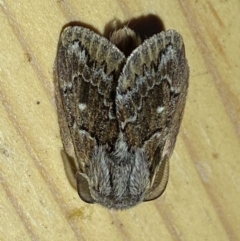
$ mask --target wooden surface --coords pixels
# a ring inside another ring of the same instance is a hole
[[[240,1],[212,0],[207,1],[183,0],[114,1],[110,0],[99,1],[85,0],[72,1],[62,0],[56,1],[0,0],[0,7],[0,173],[0,241],[39,240],[43,241],[80,240],[88,241],[97,240],[125,240],[204,241],[208,240],[213,241],[240,240],[240,78]],[[168,186],[163,196],[155,201],[141,204],[134,208],[124,211],[110,211],[97,205],[90,205],[82,202],[68,181],[61,156],[62,145],[60,137],[54,98],[53,77],[53,67],[59,35],[63,26],[71,21],[80,21],[91,26],[102,33],[106,24],[113,20],[127,21],[150,14],[159,16],[167,29],[176,29],[183,35],[191,73],[189,93],[184,118],[173,156],[170,163],[170,178]]]

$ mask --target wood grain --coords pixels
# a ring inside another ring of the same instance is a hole
[[[97,1],[89,0],[67,1],[30,1],[24,0],[20,1],[0,0],[0,103],[0,237],[0,241],[17,240],[58,240],[131,240],[198,241],[206,240],[231,241],[240,240],[240,164],[240,68],[239,64],[240,50],[240,1],[217,0],[201,1],[179,0],[159,1],[155,0],[143,1]],[[125,211],[110,211],[97,205],[90,205],[82,202],[68,181],[61,155],[62,146],[56,112],[53,83],[53,68],[59,35],[63,26],[71,21],[78,21],[91,26],[101,33],[107,23],[115,19],[123,21],[151,14],[159,16],[167,29],[177,29],[183,36],[190,68],[190,86],[186,109],[176,147],[170,163],[170,178],[168,186],[163,196],[155,201],[144,203]]]

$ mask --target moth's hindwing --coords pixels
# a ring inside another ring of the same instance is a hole
[[[184,43],[180,34],[173,30],[159,33],[147,40],[133,52],[127,60],[119,79],[116,98],[117,108],[117,117],[119,121],[127,143],[132,147],[141,147],[147,155],[148,164],[150,172],[150,187],[145,196],[145,201],[154,199],[161,195],[167,185],[169,164],[168,162],[173,150],[183,114],[188,86],[189,69],[185,55]]]

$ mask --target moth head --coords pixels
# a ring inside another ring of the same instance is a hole
[[[88,203],[98,203],[110,209],[125,209],[134,206],[143,201],[150,184],[149,175],[150,177],[149,169],[147,165],[146,157],[140,149],[138,149],[133,153],[126,152],[122,153],[119,152],[109,153],[101,148],[98,148],[95,152],[90,161],[85,173],[81,172],[77,172],[77,186],[79,195],[82,200]]]
[[[111,42],[119,48],[125,55],[125,56],[129,56],[133,50],[137,48],[141,43],[141,39],[134,31],[127,27],[125,27],[114,31],[110,37],[110,42]]]

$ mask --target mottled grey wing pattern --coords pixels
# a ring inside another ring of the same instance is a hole
[[[164,190],[166,186],[168,178],[168,160],[173,150],[183,114],[187,92],[189,71],[185,54],[184,44],[181,36],[175,30],[167,30],[169,31],[159,33],[146,41],[134,51],[127,60],[120,77],[117,89],[116,102],[117,115],[125,140],[132,147],[142,147],[148,156],[148,163],[151,175],[151,185],[149,190],[145,197],[145,201],[157,198]]]
[[[167,184],[169,168],[169,159],[172,153],[181,122],[187,94],[189,70],[185,56],[184,44],[181,36],[175,30],[169,30],[155,35],[136,48],[126,60],[124,54],[113,44],[106,39],[85,28],[75,26],[65,28],[60,38],[56,63],[56,93],[59,121],[61,129],[61,134],[65,150],[75,161],[78,171],[76,176],[79,195],[84,201],[92,203],[96,201],[108,207],[118,209],[129,207],[143,200],[148,201],[156,198],[162,194]],[[124,38],[129,31],[125,29],[119,33]]]
[[[118,78],[126,57],[111,43],[106,39],[85,28],[76,26],[65,28],[62,34],[59,43],[57,60],[58,82],[62,104],[65,121],[68,125],[73,145],[75,149],[76,156],[82,167],[88,162],[93,151],[96,143],[102,145],[110,143],[114,144],[118,136],[119,131],[115,113],[115,94]]]

